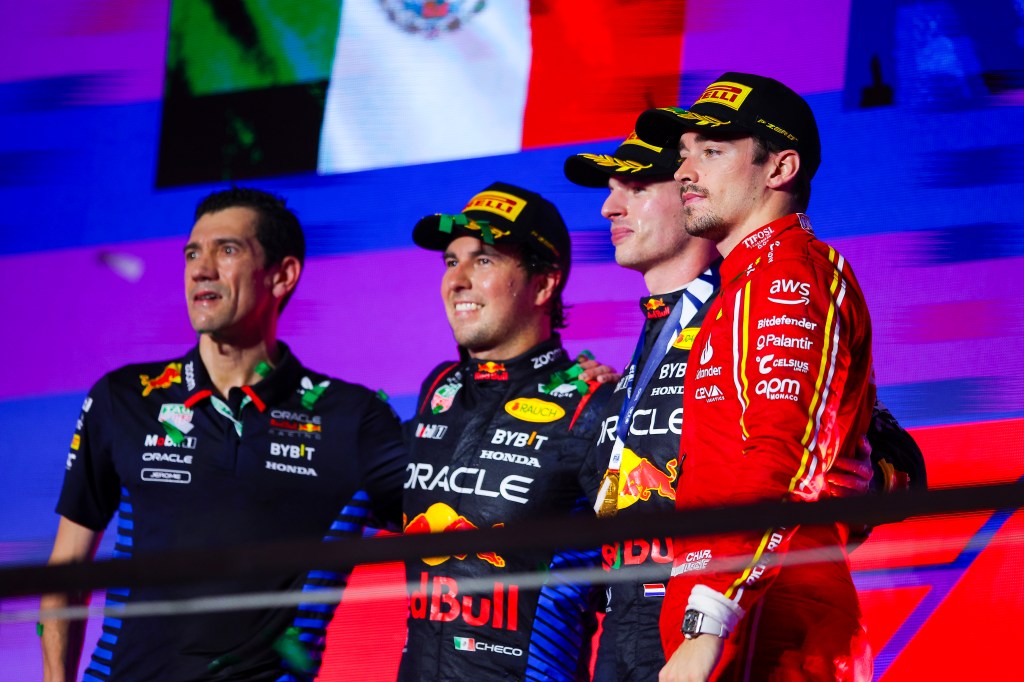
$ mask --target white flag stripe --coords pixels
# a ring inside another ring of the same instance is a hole
[[[532,54],[528,0],[506,0],[488,5],[458,29],[430,38],[422,33],[407,33],[389,19],[376,0],[345,0],[343,8],[320,142],[318,172],[332,173],[520,152],[523,122]]]

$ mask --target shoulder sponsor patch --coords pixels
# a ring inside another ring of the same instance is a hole
[[[462,383],[453,383],[443,385],[437,388],[432,397],[430,404],[432,414],[439,414],[448,411],[452,406],[454,398],[458,392],[462,387]]]
[[[448,425],[438,424],[427,424],[419,422],[415,431],[415,435],[417,438],[437,440],[443,439],[448,429]]]
[[[169,363],[159,375],[150,379],[150,375],[139,374],[140,381],[143,388],[142,396],[146,398],[154,389],[167,389],[173,384],[181,384],[182,381],[181,374],[182,363]]]
[[[325,380],[315,384],[308,376],[303,376],[300,381],[300,386],[297,390],[304,408],[308,410],[312,410],[315,404],[319,399],[330,384],[330,380]]]
[[[768,296],[768,300],[775,303],[787,305],[809,304],[810,300],[810,286],[808,283],[790,279],[777,279],[772,282],[769,292],[775,296]]]
[[[770,226],[766,226],[752,233],[743,240],[742,244],[749,249],[759,250],[763,248],[774,234],[774,229]]]
[[[547,423],[556,421],[565,416],[565,410],[560,406],[554,403],[534,398],[522,398],[506,402],[505,407],[506,412],[516,418],[525,421],[539,423]]]
[[[676,338],[672,345],[676,348],[682,350],[689,350],[692,348],[694,340],[698,333],[700,328],[698,327],[687,327],[682,330]]]
[[[169,424],[185,435],[193,429],[192,421],[194,412],[183,404],[176,404],[166,403],[161,406],[158,418],[159,422]]]

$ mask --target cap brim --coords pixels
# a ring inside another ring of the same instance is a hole
[[[581,186],[597,188],[607,188],[609,177],[620,176],[645,180],[670,178],[675,170],[631,160],[623,159],[610,155],[577,154],[566,159],[564,166],[564,174],[569,181]]]
[[[641,114],[636,123],[636,135],[646,142],[660,146],[669,146],[674,147],[678,145],[679,137],[687,130],[697,127],[696,122],[685,119],[673,111],[662,109],[651,109]],[[681,109],[679,113],[688,113]]]
[[[462,226],[454,225],[451,233],[441,232],[439,228],[441,219],[440,214],[432,214],[424,217],[418,221],[414,227],[412,237],[415,244],[425,249],[437,251],[444,251],[453,240],[463,232]]]
[[[662,146],[678,146],[680,137],[684,132],[697,130],[710,137],[720,136],[726,138],[755,135],[759,132],[752,130],[742,123],[735,121],[723,121],[712,116],[682,109],[653,109],[645,112],[639,117],[636,126],[637,135],[647,143]]]
[[[412,237],[415,244],[425,249],[437,251],[445,251],[453,240],[465,236],[481,239],[481,231],[477,229],[472,229],[456,223],[452,224],[450,233],[440,231],[441,214],[433,214],[421,218],[414,227]],[[501,244],[521,244],[524,240],[523,236],[513,233],[501,239]],[[471,219],[484,220],[493,220],[493,216],[476,211],[469,211],[464,214]]]
[[[607,187],[609,177],[613,174],[608,170],[597,165],[597,164],[581,155],[574,155],[566,159],[563,168],[565,177],[574,184],[586,187],[598,188]]]

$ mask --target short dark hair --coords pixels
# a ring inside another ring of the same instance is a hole
[[[566,316],[567,307],[562,300],[562,293],[566,285],[568,273],[562,271],[562,277],[552,297],[550,311],[551,333],[567,327]],[[521,262],[529,275],[539,275],[561,270],[559,265],[542,256],[532,249],[523,248],[521,252]]]
[[[286,207],[286,200],[282,197],[259,189],[244,187],[234,187],[214,192],[202,199],[197,206],[194,218],[197,222],[203,215],[221,211],[229,208],[242,207],[254,210],[259,216],[256,227],[256,236],[266,255],[265,267],[278,264],[287,256],[294,256],[303,264],[306,248],[303,230],[295,213]]]
[[[265,267],[270,267],[281,263],[286,256],[294,256],[302,265],[306,254],[306,245],[303,230],[295,213],[286,206],[286,201],[283,197],[258,189],[246,187],[232,187],[227,189],[216,191],[203,198],[196,207],[194,220],[198,221],[203,215],[215,213],[230,208],[249,208],[257,213],[256,236],[265,253]],[[291,291],[282,301],[281,310],[283,310],[291,296]]]
[[[811,175],[802,164],[794,181],[795,189],[793,195],[799,211],[806,211],[809,204],[811,192]],[[769,155],[779,153],[785,149],[774,140],[770,140],[756,136],[752,136],[754,144],[753,165],[763,165],[768,159]]]

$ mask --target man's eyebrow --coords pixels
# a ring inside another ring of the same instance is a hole
[[[696,143],[701,143],[709,141],[716,139],[704,135],[700,133],[695,133],[695,137],[692,139]],[[685,148],[682,137],[680,137],[679,149],[683,149]]]
[[[467,255],[470,257],[476,257],[481,255],[485,255],[489,252],[487,252],[482,248],[472,252]],[[457,258],[457,256],[454,252],[446,250],[441,257],[444,259],[453,258]],[[496,251],[493,252],[497,253]]]
[[[708,136],[701,133],[696,133],[692,141],[696,144],[710,142],[732,142],[739,138],[730,136]],[[681,151],[686,149],[681,136],[678,148]]]
[[[227,244],[242,246],[244,244],[243,240],[232,237],[226,237],[222,238],[213,239],[214,246],[221,246]],[[183,247],[183,251],[187,252],[187,251],[199,248],[199,243],[194,241],[190,241]]]

